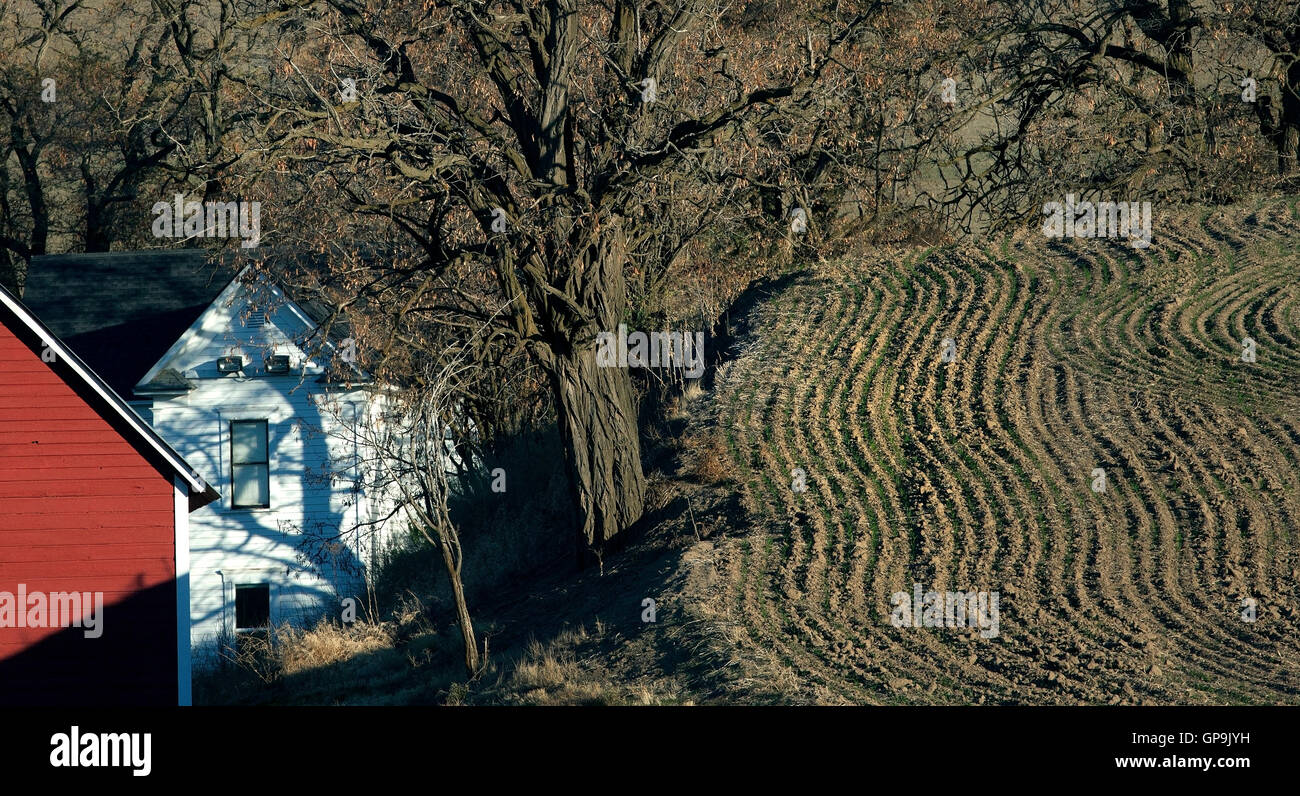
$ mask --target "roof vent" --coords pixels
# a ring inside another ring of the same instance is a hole
[[[288,355],[273,355],[266,358],[266,372],[273,374],[287,374],[290,370],[290,359]]]
[[[227,374],[240,372],[243,367],[242,356],[228,356],[226,357],[221,357],[217,359],[217,369],[219,374]]]

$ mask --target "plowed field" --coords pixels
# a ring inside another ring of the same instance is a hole
[[[1294,203],[1273,205],[1157,220],[1154,243],[1145,251],[1108,239],[1050,241],[1030,233],[986,249],[944,248],[827,265],[802,274],[759,306],[742,352],[719,371],[715,418],[741,488],[749,529],[718,542],[726,618],[740,630],[739,653],[762,673],[751,685],[800,703],[1300,704],[1300,227]],[[970,628],[892,626],[890,595],[916,583],[926,589],[999,593],[999,634],[986,639]],[[1243,361],[1244,338],[1254,340],[1254,362]],[[806,491],[797,490],[795,468],[805,471]]]

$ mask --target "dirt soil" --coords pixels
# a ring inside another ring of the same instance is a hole
[[[756,290],[738,336],[705,396],[692,403],[684,438],[721,440],[730,483],[706,487],[691,476],[691,452],[663,470],[666,505],[645,537],[605,569],[531,598],[539,614],[600,617],[609,630],[583,653],[605,676],[692,702],[979,704],[1267,704],[1300,702],[1300,283],[1300,222],[1294,201],[1157,218],[1155,242],[1145,250],[1112,240],[1047,241],[1031,232],[984,250],[966,247],[887,252],[867,261],[830,263]],[[922,590],[998,593],[999,635],[986,639],[973,627],[894,627],[892,593]],[[641,622],[642,599],[656,599],[657,622]]]

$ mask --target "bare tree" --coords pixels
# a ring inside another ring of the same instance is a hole
[[[1230,202],[1251,191],[1265,189],[1275,173],[1294,169],[1300,124],[1300,16],[1293,2],[1261,2],[1239,7],[1182,0],[1050,0],[1009,0],[992,5],[960,50],[962,69],[981,79],[967,107],[983,115],[969,118],[965,132],[933,155],[948,184],[937,202],[968,229],[977,213],[996,227],[1019,222],[1048,196],[1061,193],[1063,181],[1076,193],[1134,192],[1152,200]]]
[[[426,323],[471,326],[486,319],[482,307],[506,303],[481,349],[485,358],[524,353],[545,374],[563,439],[581,539],[596,549],[642,517],[644,488],[634,387],[626,369],[598,367],[594,355],[596,334],[617,329],[629,307],[628,275],[643,267],[663,268],[663,257],[680,249],[679,243],[648,244],[663,228],[686,238],[730,196],[727,183],[746,183],[745,168],[771,148],[763,133],[791,116],[821,114],[815,91],[864,19],[828,13],[818,30],[761,30],[748,42],[721,24],[725,4],[703,0],[601,3],[570,0],[421,3],[398,0],[365,7],[350,0],[322,0],[285,7],[311,33],[280,48],[286,78],[267,85],[265,125],[250,133],[271,159],[290,162],[305,203],[292,207],[294,223],[277,233],[319,249],[322,234],[381,241],[400,254],[358,265],[354,260],[336,275],[340,307],[350,311],[363,302],[384,307],[364,322],[368,347],[387,359]],[[705,189],[671,191],[670,182],[688,179]],[[679,197],[687,204],[664,216],[664,198]],[[756,46],[759,39],[779,42],[776,48]]]
[[[332,462],[331,478],[349,473],[355,478],[356,496],[369,504],[366,516],[359,525],[324,532],[338,535],[313,540],[324,549],[332,546],[330,542],[365,538],[381,544],[395,526],[413,527],[441,556],[453,599],[456,621],[463,639],[464,664],[470,677],[478,676],[483,665],[465,595],[462,571],[464,557],[459,529],[450,517],[449,504],[452,488],[449,472],[454,472],[456,452],[449,422],[463,413],[454,385],[470,366],[464,355],[438,361],[428,358],[420,378],[403,387],[373,385],[368,388],[369,400],[351,404],[361,410],[353,413],[343,411],[341,402],[323,402],[329,417],[323,420],[323,433],[357,444],[339,461]]]
[[[0,164],[0,281],[18,287],[33,256],[62,251],[107,251],[112,248],[159,244],[149,234],[149,209],[173,186],[214,198],[221,189],[220,176],[240,155],[225,137],[239,117],[225,114],[225,100],[256,63],[248,56],[260,44],[234,32],[233,0],[118,0],[90,4],[72,0],[34,0],[18,3],[0,2]]]

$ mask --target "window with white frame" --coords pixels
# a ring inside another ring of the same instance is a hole
[[[266,420],[237,420],[230,423],[231,458],[231,507],[235,509],[260,508],[269,508],[269,459],[268,424]]]

